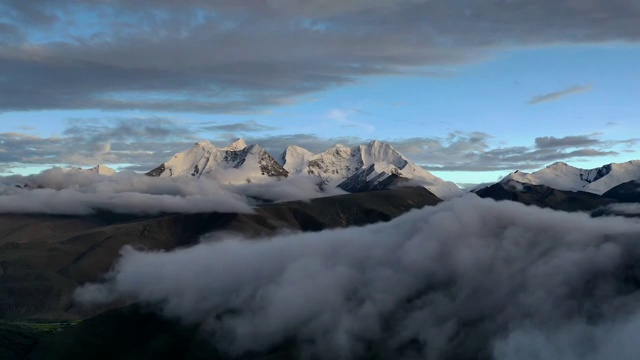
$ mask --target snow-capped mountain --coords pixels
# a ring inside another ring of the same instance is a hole
[[[307,171],[308,167],[309,161],[314,155],[313,153],[304,148],[297,146],[293,145],[288,147],[280,156],[280,163],[289,173],[294,174],[301,174]]]
[[[116,172],[115,170],[105,165],[100,164],[90,169],[84,170],[84,171],[97,174],[99,175],[110,176],[114,175]]]
[[[640,161],[636,160],[623,163],[605,165],[601,167],[593,169],[582,169],[574,167],[562,162],[555,163],[541,170],[531,173],[517,171],[508,175],[499,183],[512,185],[513,181],[520,183],[536,185],[544,185],[555,189],[567,191],[585,191],[600,195],[612,188],[623,183],[640,178]]]
[[[176,154],[169,160],[147,173],[148,176],[161,177],[191,176],[195,177],[210,176],[217,177],[221,176],[228,182],[244,182],[248,180],[256,180],[267,177],[287,177],[288,173],[267,151],[257,145],[247,145],[243,139],[238,139],[227,147],[219,148],[207,141],[197,142],[192,148]],[[224,173],[224,171],[232,169],[235,171]]]
[[[284,167],[292,173],[297,175],[304,174],[321,178],[325,183],[337,186],[345,183],[344,187],[354,188],[356,183],[361,183],[363,187],[370,186],[365,184],[375,178],[376,184],[391,175],[414,180],[418,183],[422,184],[440,198],[451,198],[463,193],[454,183],[448,182],[436,177],[404,156],[390,145],[379,141],[373,141],[368,144],[350,147],[338,144],[319,154],[311,155],[308,151],[297,147],[291,151],[286,151],[283,155],[284,161]],[[344,182],[353,177],[348,183]]]
[[[361,192],[384,189],[397,184],[408,181],[409,179],[402,177],[399,169],[392,165],[385,163],[375,163],[360,170],[339,184],[338,187],[349,192]]]

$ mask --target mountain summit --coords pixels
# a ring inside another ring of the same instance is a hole
[[[219,148],[207,141],[196,142],[193,147],[175,155],[169,160],[147,173],[146,175],[158,177],[189,176],[198,177],[218,174],[222,171],[234,169],[236,176],[226,177],[229,182],[242,182],[263,177],[287,177],[288,173],[267,151],[257,145],[247,145],[243,139],[238,139],[226,147]]]
[[[502,184],[507,184],[515,181],[519,183],[535,185],[544,185],[556,189],[566,191],[585,191],[600,195],[612,188],[623,183],[640,178],[640,161],[636,160],[623,163],[608,164],[594,169],[582,169],[574,167],[563,162],[558,162],[553,164],[533,173],[529,173],[518,171],[510,174],[499,182]]]
[[[397,184],[394,178],[412,179],[416,185],[423,185],[440,198],[448,198],[460,195],[462,191],[453,183],[445,181],[433,175],[407,158],[387,143],[375,140],[367,144],[350,147],[339,144],[335,145],[321,153],[314,155],[307,150],[299,147],[290,147],[282,154],[282,160],[285,168],[293,174],[315,176],[321,179],[325,183],[340,187],[351,192],[371,190],[381,188],[392,183]],[[386,179],[391,175],[394,179]]]
[[[113,176],[116,172],[115,170],[105,165],[103,165],[99,164],[92,168],[87,170],[86,171],[100,175],[109,176]]]
[[[462,191],[454,183],[445,181],[433,175],[407,158],[387,143],[375,140],[367,144],[350,147],[338,144],[318,154],[313,153],[299,146],[289,146],[279,157],[279,163],[269,153],[258,145],[247,145],[243,139],[239,139],[224,148],[219,148],[207,141],[198,141],[192,148],[176,154],[170,159],[146,174],[155,177],[213,177],[229,183],[240,183],[248,181],[261,181],[271,178],[275,179],[290,176],[309,176],[316,177],[328,186],[337,186],[349,192],[358,192],[382,189],[403,184],[410,180],[413,185],[425,187],[437,196],[444,199],[461,195]]]

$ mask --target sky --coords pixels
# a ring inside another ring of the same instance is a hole
[[[335,144],[357,145],[375,139],[385,141],[439,177],[462,184],[494,181],[514,170],[533,171],[560,160],[584,169],[640,158],[636,150],[640,135],[636,119],[640,89],[640,2],[633,0],[394,0],[231,0],[45,1],[3,0],[0,4],[0,174],[29,174],[54,166],[88,167],[100,164],[146,172],[202,138],[222,146],[240,137],[264,147],[276,156],[289,145],[299,145],[317,153]]]

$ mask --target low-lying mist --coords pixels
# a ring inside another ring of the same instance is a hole
[[[232,212],[252,213],[252,206],[261,202],[275,202],[310,199],[325,196],[344,194],[345,192],[336,188],[319,186],[317,179],[307,176],[294,177],[278,180],[272,179],[262,182],[255,182],[239,185],[231,185],[212,178],[157,178],[131,172],[118,173],[112,176],[105,176],[86,171],[54,168],[36,175],[26,176],[13,176],[0,178],[0,213],[35,213],[69,215],[87,215],[99,210],[145,215],[163,213]]]
[[[640,224],[623,218],[590,218],[587,214],[557,212],[509,202],[497,202],[470,195],[429,208],[415,210],[392,221],[371,226],[310,233],[282,235],[259,241],[233,238],[169,252],[141,252],[127,247],[122,250],[122,257],[103,283],[85,285],[75,295],[78,302],[93,304],[125,299],[151,305],[165,316],[200,326],[217,347],[232,354],[264,351],[295,341],[303,358],[342,359],[362,358],[543,360],[588,359],[637,359],[635,340],[640,329]]]

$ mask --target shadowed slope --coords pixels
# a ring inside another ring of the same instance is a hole
[[[225,232],[240,233],[249,237],[273,234],[280,230],[288,229],[292,231],[317,231],[330,228],[365,225],[381,221],[388,221],[412,209],[436,204],[442,201],[424,188],[403,188],[366,193],[353,194],[310,200],[266,205],[256,209],[255,214],[212,213],[202,214],[171,214],[160,216],[140,218],[113,216],[105,213],[89,217],[20,216],[10,215],[0,216],[0,222],[15,223],[20,226],[4,228],[4,236],[0,243],[0,317],[17,319],[32,318],[81,318],[105,310],[99,308],[91,309],[89,313],[81,312],[74,308],[71,296],[76,287],[87,282],[99,280],[111,267],[119,255],[120,249],[126,245],[155,250],[168,250],[193,244],[203,235],[212,232]]]

